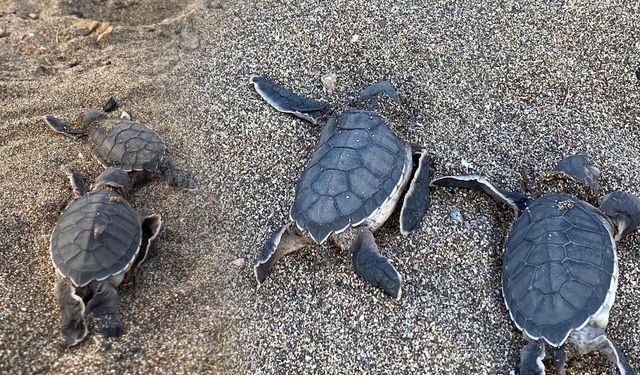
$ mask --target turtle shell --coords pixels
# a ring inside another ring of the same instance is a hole
[[[137,214],[123,198],[117,193],[105,190],[99,190],[83,195],[66,208],[52,234],[50,246],[51,255],[54,265],[60,274],[71,279],[76,286],[83,286],[94,280],[104,280],[127,269],[136,257],[140,247],[142,230]]]
[[[505,302],[516,325],[532,339],[542,338],[554,347],[561,346],[572,331],[581,328],[601,313],[605,314],[605,326],[617,283],[617,261],[615,247],[610,227],[604,215],[593,206],[570,195],[560,193],[546,195],[530,203],[515,223],[506,242],[502,279]]]
[[[301,230],[307,229],[314,240],[321,244],[333,232],[339,232],[350,226],[356,226],[379,213],[378,209],[382,207],[392,198],[397,198],[400,185],[406,182],[406,166],[411,167],[411,154],[408,146],[395,135],[381,116],[372,111],[347,110],[337,119],[333,116],[323,129],[320,139],[296,187],[295,199],[289,216]]]
[[[158,134],[144,125],[136,122],[118,119],[103,120],[98,126],[90,129],[89,136],[93,144],[93,153],[101,164],[105,167],[118,167],[128,172],[135,171],[142,171],[153,172],[157,171],[165,152],[165,144]]]

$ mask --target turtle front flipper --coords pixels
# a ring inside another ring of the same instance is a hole
[[[263,77],[253,74],[248,81],[253,84],[255,89],[260,95],[267,102],[278,111],[291,114],[310,122],[316,124],[328,114],[330,110],[328,103],[313,100],[306,98],[294,93]]]
[[[101,281],[92,281],[89,286],[93,292],[93,296],[87,305],[87,313],[92,313],[95,317],[98,326],[104,337],[116,337],[121,336],[124,332],[123,325],[118,316],[119,309],[118,304],[118,295],[116,290],[108,279]]]
[[[84,317],[85,305],[82,299],[75,292],[75,288],[71,283],[69,279],[58,275],[55,283],[54,294],[58,301],[61,314],[61,328],[64,339],[67,346],[74,346],[83,340],[86,336],[88,331],[86,322]]]
[[[192,190],[196,189],[197,185],[196,181],[193,175],[190,171],[180,169],[167,162],[165,162],[160,165],[159,169],[160,173],[163,177],[167,184],[174,187],[188,190]]]
[[[600,175],[600,171],[595,167],[589,163],[584,155],[571,155],[564,158],[555,166],[554,170],[566,173],[566,174],[575,179],[587,183],[593,193],[597,193],[599,188],[598,183],[598,179]]]
[[[270,273],[273,265],[284,256],[311,244],[313,242],[307,237],[296,227],[289,224],[284,226],[278,231],[273,233],[262,249],[258,257],[254,266],[254,273],[259,286],[264,282]]]
[[[43,117],[44,120],[51,129],[56,132],[72,138],[76,138],[84,134],[83,132],[71,127],[66,123],[59,119],[51,115],[47,115]]]
[[[356,102],[357,105],[362,106],[371,111],[375,111],[378,103],[378,96],[384,94],[388,96],[392,100],[399,103],[399,98],[397,92],[395,88],[389,81],[384,80],[375,83],[365,88],[357,99]]]
[[[407,235],[412,231],[418,227],[422,220],[431,203],[429,193],[429,189],[431,174],[430,166],[426,160],[426,150],[422,149],[413,153],[414,170],[414,174],[403,202],[400,215],[400,230],[403,235]]]
[[[520,370],[520,375],[545,375],[545,368],[542,361],[545,356],[544,343],[541,342],[531,341],[521,349]]]
[[[65,173],[68,178],[73,191],[74,199],[79,197],[86,193],[86,187],[81,177],[71,169],[65,166],[61,166],[60,168],[64,174]]]
[[[369,229],[365,227],[357,228],[358,233],[351,249],[352,259],[355,270],[357,274],[370,284],[382,289],[391,297],[397,299],[401,299],[401,276],[387,258],[381,255],[376,243],[373,235]]]
[[[437,186],[451,188],[461,188],[471,190],[480,191],[487,194],[497,202],[506,204],[512,207],[516,216],[519,216],[526,206],[526,204],[530,201],[530,197],[524,194],[515,192],[511,192],[497,188],[483,176],[476,174],[470,174],[468,175],[446,176],[435,179],[431,182],[431,186]]]
[[[154,242],[159,234],[162,223],[161,215],[157,214],[147,215],[149,216],[143,216],[143,214],[139,213],[141,224],[142,234],[140,248],[138,254],[131,267],[126,273],[121,284],[119,285],[128,285],[132,284],[138,287],[139,283],[137,282],[140,265],[150,258]]]
[[[640,198],[637,197],[627,192],[618,191],[607,194],[600,203],[600,210],[606,214],[614,223],[617,227],[617,232],[615,236],[616,241],[625,239],[628,234],[640,226]]]

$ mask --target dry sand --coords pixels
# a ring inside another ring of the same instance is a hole
[[[403,298],[395,303],[353,274],[348,255],[333,248],[311,248],[280,261],[268,282],[257,291],[250,265],[267,236],[286,221],[294,187],[321,129],[274,111],[257,96],[246,82],[250,73],[261,73],[309,96],[323,98],[320,75],[333,71],[338,77],[337,93],[328,98],[340,108],[366,84],[387,77],[398,87],[403,106],[388,117],[403,139],[427,146],[438,175],[460,172],[481,172],[505,187],[517,190],[523,165],[539,173],[567,153],[585,153],[602,171],[604,193],[621,188],[640,195],[639,83],[633,71],[640,62],[640,9],[630,5],[595,6],[587,2],[557,2],[536,6],[519,2],[383,1],[130,1],[0,1],[0,27],[8,32],[0,41],[0,373],[401,373],[507,373],[516,370],[523,339],[508,317],[500,292],[501,247],[513,215],[479,194],[433,191],[433,206],[420,229],[407,238],[400,236],[396,216],[376,234],[379,246],[394,262],[404,278]],[[83,108],[100,107],[111,96],[136,119],[147,123],[164,137],[170,150],[169,161],[195,172],[201,186],[194,192],[177,191],[156,180],[137,189],[129,199],[134,206],[163,214],[164,222],[155,257],[144,265],[139,288],[120,288],[121,312],[127,331],[122,338],[106,340],[93,333],[78,348],[62,349],[58,325],[59,314],[51,290],[55,279],[48,252],[48,237],[71,194],[57,166],[70,165],[90,181],[101,172],[86,143],[51,134],[39,117],[51,113],[70,120]],[[617,340],[631,364],[640,367],[640,236],[636,233],[619,246],[620,284],[608,331]],[[581,358],[571,351],[568,363],[570,373],[598,374],[614,371],[604,357],[594,354]],[[72,26],[79,20],[73,13],[114,24],[114,31],[100,42]],[[459,225],[448,217],[456,209],[466,220]],[[247,263],[239,268],[230,262],[240,258]]]

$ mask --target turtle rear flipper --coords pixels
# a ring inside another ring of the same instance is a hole
[[[279,259],[288,254],[296,251],[312,243],[298,228],[289,224],[284,226],[278,231],[273,233],[262,249],[254,266],[254,273],[259,286],[264,282],[270,273],[272,268]]]
[[[119,309],[118,306],[118,296],[116,290],[107,279],[103,281],[95,281],[88,285],[93,292],[93,296],[87,305],[87,313],[94,314],[98,326],[104,337],[116,337],[121,336],[124,332],[123,325],[118,316]]]
[[[312,100],[299,95],[263,77],[253,74],[249,80],[254,86],[255,90],[259,93],[261,97],[277,110],[285,113],[289,113],[312,123],[316,124],[325,117],[326,117],[330,110],[329,103]]]
[[[545,368],[542,361],[545,356],[544,343],[532,341],[523,347],[521,351],[520,374],[523,375],[545,375]]]
[[[596,350],[605,355],[612,363],[616,365],[621,375],[635,375],[636,373],[634,369],[630,366],[622,352],[611,338],[600,328],[595,326],[587,325],[583,329],[573,332],[570,338],[577,347],[581,354],[586,354]]]
[[[414,161],[414,175],[403,201],[400,216],[400,230],[403,235],[407,235],[412,231],[417,228],[429,207],[431,203],[429,193],[429,189],[431,174],[430,166],[426,160],[426,150],[422,149],[414,153],[413,157]]]
[[[370,284],[382,289],[391,297],[399,300],[401,297],[401,288],[402,282],[400,274],[390,262],[389,259],[381,255],[371,231],[366,227],[360,230],[351,250],[353,265],[357,274]]]
[[[66,123],[59,119],[51,115],[47,115],[43,117],[44,120],[51,129],[56,132],[72,138],[77,138],[83,135],[83,132],[71,127]]]
[[[88,331],[86,322],[84,317],[85,305],[82,299],[75,293],[75,289],[68,278],[58,276],[55,283],[54,294],[58,301],[61,312],[61,326],[64,339],[67,346],[74,346],[83,340],[86,336]]]
[[[506,204],[512,207],[516,216],[519,216],[530,199],[527,195],[520,193],[503,190],[496,187],[483,176],[476,174],[468,174],[470,175],[447,176],[434,179],[431,183],[432,186],[437,186],[451,188],[461,188],[483,192],[487,194],[497,202]]]

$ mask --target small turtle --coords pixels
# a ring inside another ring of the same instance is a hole
[[[545,370],[542,361],[545,355],[544,343],[553,347],[556,370],[560,374],[564,374],[565,358],[564,346],[568,342],[574,344],[582,354],[597,350],[605,354],[618,368],[621,374],[635,374],[621,351],[605,332],[618,283],[618,268],[615,241],[623,239],[640,224],[640,199],[627,192],[617,191],[604,196],[598,208],[567,193],[548,193],[536,199],[524,194],[499,189],[481,175],[461,175],[435,178],[431,185],[452,188],[463,188],[485,192],[495,200],[512,206],[517,218],[505,243],[502,278],[502,292],[510,316],[529,342],[521,351],[520,374],[544,374]],[[585,156],[575,155],[562,160],[555,169],[587,183],[596,189],[599,171],[588,164]]]
[[[397,102],[398,97],[394,87],[387,81],[381,81],[366,88],[356,102],[355,108],[346,109],[340,116],[333,114],[324,127],[315,149],[295,189],[295,197],[289,216],[295,225],[287,224],[273,234],[259,253],[254,270],[259,285],[265,281],[275,263],[283,256],[313,243],[323,244],[331,235],[342,249],[350,251],[356,273],[369,283],[382,289],[393,298],[401,298],[401,276],[387,258],[381,255],[372,233],[390,217],[407,186],[400,216],[400,230],[405,235],[417,227],[430,204],[428,193],[430,173],[424,148],[413,152],[411,147],[397,137],[383,117],[374,111],[378,94],[385,94]],[[250,79],[258,93],[277,110],[295,115],[315,124],[330,112],[328,104],[302,97],[260,76],[253,75]]]
[[[105,338],[119,336],[123,333],[123,327],[118,317],[118,305],[116,287],[120,285],[127,273],[134,270],[146,259],[149,249],[159,232],[161,225],[161,218],[158,214],[143,216],[136,212],[122,196],[130,187],[129,177],[123,170],[116,168],[107,168],[97,179],[91,192],[84,194],[84,185],[81,179],[71,170],[63,168],[69,179],[74,192],[74,199],[63,212],[51,236],[50,245],[51,258],[57,274],[54,293],[58,300],[61,311],[61,321],[62,333],[67,345],[72,346],[82,341],[88,333],[85,314],[93,312]]]
[[[165,143],[158,134],[143,124],[125,119],[109,119],[105,113],[95,109],[82,111],[80,123],[81,131],[73,128],[59,119],[50,115],[44,116],[44,120],[53,131],[71,137],[76,138],[87,133],[92,146],[92,153],[103,167],[118,167],[131,174],[132,185],[159,173],[164,177],[168,184],[179,188],[191,189],[195,187],[195,181],[189,172],[178,169],[163,160],[166,149]]]

